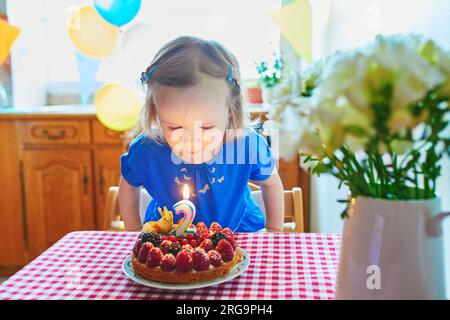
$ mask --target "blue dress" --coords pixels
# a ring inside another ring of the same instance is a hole
[[[271,174],[276,163],[266,139],[260,135],[253,129],[247,129],[245,136],[224,143],[219,153],[211,160],[206,163],[198,164],[185,163],[173,153],[168,144],[155,142],[142,133],[133,140],[127,153],[121,155],[121,173],[124,179],[131,185],[137,187],[143,186],[151,196],[152,200],[147,209],[144,222],[160,220],[157,208],[165,206],[170,210],[175,203],[182,199],[183,184],[188,184],[190,191],[190,199],[196,207],[196,214],[194,222],[203,221],[208,225],[214,221],[218,221],[223,228],[227,227],[237,232],[252,232],[257,231],[265,227],[265,217],[261,210],[251,197],[248,185],[249,180],[259,181],[267,179]],[[182,218],[174,214],[174,221]]]

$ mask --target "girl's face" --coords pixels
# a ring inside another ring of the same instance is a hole
[[[191,87],[182,88],[166,86],[158,86],[154,92],[154,100],[159,120],[165,139],[175,154],[183,160],[189,163],[203,163],[212,159],[222,147],[224,135],[229,121],[229,110],[228,105],[229,91],[225,80],[203,75],[200,82],[196,85]]]

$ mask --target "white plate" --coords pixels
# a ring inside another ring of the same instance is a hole
[[[165,283],[154,281],[149,280],[134,273],[132,266],[131,259],[131,255],[126,258],[122,264],[122,268],[127,277],[136,282],[143,285],[150,287],[162,289],[177,290],[185,290],[196,289],[210,286],[215,285],[232,280],[242,274],[248,267],[250,263],[249,257],[246,251],[240,248],[239,249],[243,256],[242,260],[234,266],[230,273],[222,277],[209,281],[190,284],[179,284]]]

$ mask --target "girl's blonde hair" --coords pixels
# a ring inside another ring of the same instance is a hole
[[[222,45],[215,41],[202,39],[190,36],[180,36],[165,44],[156,54],[147,70],[150,76],[144,83],[146,86],[146,100],[141,115],[141,126],[145,133],[153,140],[162,141],[164,140],[160,126],[158,122],[157,113],[154,101],[154,89],[159,85],[177,87],[188,87],[196,85],[200,80],[202,74],[224,79],[228,84],[230,91],[229,101],[230,119],[229,127],[233,129],[246,129],[250,124],[244,98],[240,86],[241,81],[239,65],[236,57]],[[227,81],[231,66],[233,81]]]

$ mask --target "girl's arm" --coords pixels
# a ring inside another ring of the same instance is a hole
[[[284,207],[284,191],[283,186],[276,167],[275,167],[273,172],[271,176],[266,180],[259,182],[261,189],[263,198],[266,211],[266,230],[270,232],[279,231],[283,230],[285,208]]]
[[[142,229],[142,225],[139,212],[140,196],[140,187],[133,187],[121,176],[119,184],[119,205],[121,214],[124,221],[126,230],[129,231],[139,231]]]

